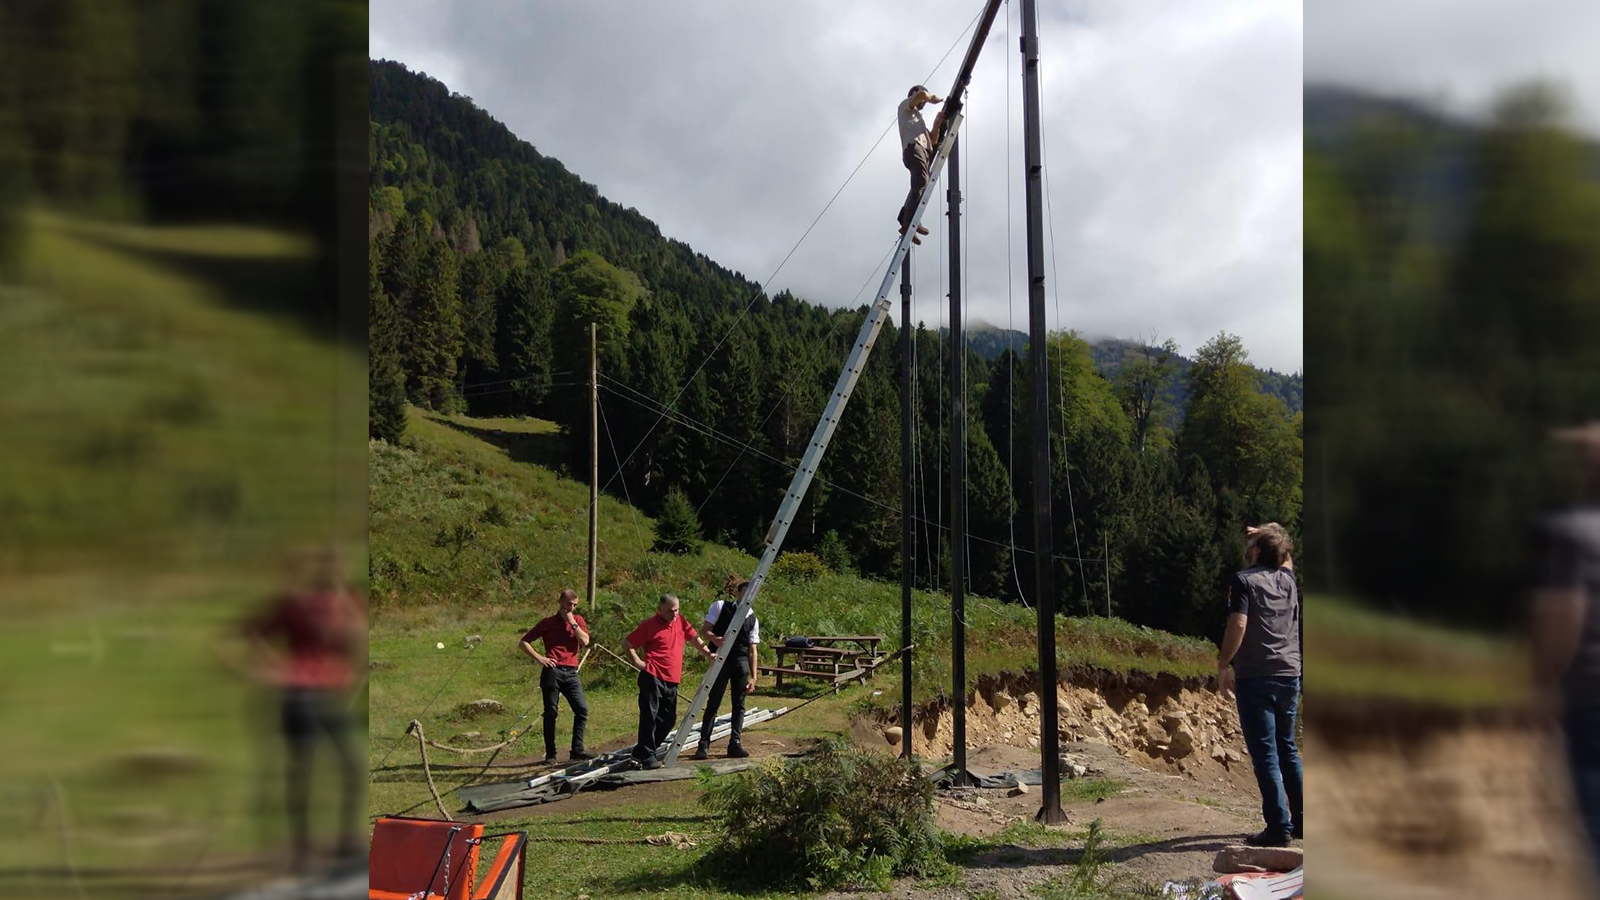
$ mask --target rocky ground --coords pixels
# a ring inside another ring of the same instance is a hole
[[[1184,683],[1175,678],[1122,678],[1082,674],[1064,681],[1057,688],[1060,742],[1103,746],[1150,773],[1183,776],[1195,782],[1216,785],[1229,791],[1256,788],[1232,701],[1200,685]],[[982,682],[969,703],[966,718],[968,747],[1005,746],[1037,751],[1039,744],[1040,698],[1035,680],[1023,677],[1002,677]],[[950,757],[954,711],[945,705],[922,709],[914,741],[917,754],[927,757]]]
[[[1063,773],[1078,779],[1108,781],[1121,785],[1116,795],[1095,800],[1064,800],[1065,833],[1077,835],[1097,818],[1112,838],[1106,857],[1130,887],[1212,876],[1216,853],[1261,827],[1258,794],[1232,703],[1201,685],[1172,678],[1120,677],[1091,672],[1071,673],[1057,688]],[[1022,675],[983,680],[969,701],[965,718],[969,769],[982,774],[1039,769],[1040,699],[1037,682]],[[1003,846],[964,863],[962,885],[949,887],[901,885],[893,895],[918,900],[954,900],[971,896],[1026,897],[1042,883],[1068,875],[1081,856],[1081,840],[1062,840],[1059,847]],[[938,812],[940,827],[952,833],[986,837],[1032,822],[1040,806],[1038,786],[1018,793],[1000,790],[941,791]],[[913,737],[915,753],[925,758],[950,759],[954,712],[947,703],[924,706],[916,715]],[[856,721],[852,734],[858,744],[898,753],[899,729],[891,722],[864,719]]]
[[[1533,897],[1567,900],[1600,896],[1584,856],[1556,734],[1525,715],[1503,711],[1465,712],[1324,702],[1308,721],[1309,752],[1318,762],[1307,768],[1307,807],[1314,812],[1308,823],[1320,859],[1315,885],[1339,897],[1387,896],[1408,898]]]

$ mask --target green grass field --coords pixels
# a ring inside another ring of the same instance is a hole
[[[371,545],[375,610],[370,634],[373,752],[380,761],[413,716],[434,736],[474,729],[490,733],[517,728],[519,719],[466,728],[447,714],[466,701],[488,696],[524,712],[537,698],[536,667],[514,647],[521,632],[551,611],[556,593],[564,587],[584,588],[588,492],[585,486],[535,462],[555,458],[555,429],[547,422],[436,417],[413,410],[403,445],[372,444]],[[620,653],[622,636],[653,612],[658,595],[669,590],[682,597],[685,614],[699,620],[727,575],[752,571],[754,558],[713,544],[696,556],[651,553],[652,522],[623,503],[601,495],[597,601],[584,611],[596,641]],[[900,589],[892,584],[832,573],[804,583],[770,580],[758,604],[765,641],[796,634],[878,633],[898,646]],[[1059,619],[1060,664],[1198,675],[1210,672],[1210,645],[1106,618]],[[1033,667],[1034,616],[1019,605],[969,599],[968,677]],[[924,700],[948,691],[948,599],[919,591],[914,598],[914,690]],[[586,670],[586,691],[623,704],[595,703],[591,727],[596,735],[625,734],[632,726],[632,673],[597,651]],[[706,663],[694,659],[686,669],[685,683],[697,683]],[[897,690],[861,702],[886,707],[899,699]],[[463,642],[472,634],[485,638],[474,650]]]
[[[543,421],[443,417],[411,410],[407,435],[398,446],[371,444],[371,547],[374,612],[370,634],[370,812],[438,815],[421,772],[416,739],[402,737],[408,721],[417,718],[431,738],[447,742],[471,730],[494,742],[531,726],[500,759],[542,755],[536,666],[514,647],[521,631],[549,612],[561,587],[584,588],[588,487],[553,468],[561,456],[555,426]],[[698,620],[728,574],[751,572],[755,558],[712,544],[696,557],[652,554],[653,523],[623,502],[601,495],[597,602],[584,612],[597,642],[621,652],[621,639],[669,589],[683,598],[685,613]],[[535,845],[529,856],[529,885],[556,884],[549,895],[728,897],[696,879],[692,864],[704,850],[682,851],[634,844],[584,845],[556,842]],[[771,579],[758,602],[765,641],[796,634],[883,633],[898,646],[899,586],[831,573],[801,584]],[[1198,675],[1211,672],[1212,645],[1109,619],[1059,619],[1060,664]],[[497,818],[494,830],[530,827],[539,835],[640,838],[668,831],[704,833],[711,829],[689,784],[670,800],[594,811]],[[1019,606],[969,597],[968,677],[1030,669],[1034,663],[1034,614]],[[849,687],[752,732],[752,738],[812,739],[846,734],[852,712],[898,705],[898,679],[890,672],[865,685]],[[637,723],[632,672],[596,650],[585,667],[590,746],[629,739]],[[915,681],[918,699],[930,700],[950,690],[948,598],[919,591],[914,599]],[[441,793],[470,781],[506,779],[516,768],[482,773],[482,760],[429,750]],[[506,714],[468,721],[453,714],[463,703],[483,697],[506,704]],[[750,704],[772,708],[804,701],[811,687],[775,697],[770,682],[760,687]],[[1075,800],[1116,794],[1121,783],[1092,780],[1063,785]],[[704,661],[687,666],[685,694],[699,681]],[[571,718],[563,706],[557,743],[564,752]],[[1060,841],[1061,834],[1041,830],[1017,841]]]
[[[372,447],[371,544],[375,604],[374,657],[394,635],[415,635],[421,645],[458,643],[467,634],[483,634],[513,662],[512,638],[547,612],[560,588],[583,588],[586,553],[587,487],[544,466],[522,461],[552,459],[558,437],[548,422],[433,417],[413,411],[407,438],[397,447],[379,443]],[[659,594],[671,590],[683,599],[686,615],[701,616],[728,574],[749,574],[755,558],[711,543],[700,556],[675,556],[650,552],[652,521],[618,500],[601,496],[597,601],[585,613],[598,640],[617,649],[622,636],[652,611]],[[898,646],[900,607],[899,585],[831,573],[804,583],[770,579],[758,603],[765,639],[808,634],[883,634]],[[1214,653],[1212,645],[1109,619],[1060,617],[1058,628],[1061,664],[1194,675],[1209,674]],[[1028,669],[1034,662],[1035,615],[1019,605],[969,598],[967,667],[971,676]],[[928,695],[948,685],[948,598],[920,591],[913,598],[916,690]]]
[[[235,621],[282,587],[281,550],[295,543],[337,541],[363,564],[365,490],[365,362],[359,354],[311,333],[299,320],[235,301],[261,285],[228,279],[227,272],[275,272],[290,285],[309,274],[308,242],[293,235],[233,227],[176,229],[102,225],[37,211],[29,216],[19,281],[0,287],[0,386],[0,604],[7,626],[0,634],[0,785],[8,840],[0,848],[0,868],[187,866],[277,851],[284,839],[280,776],[276,770],[275,700],[226,672],[214,643]]]
[[[1525,650],[1514,640],[1414,621],[1400,615],[1375,611],[1342,598],[1318,595],[1306,598],[1306,679],[1314,695],[1351,700],[1378,700],[1462,707],[1478,707],[1514,704],[1528,699],[1530,680]]]

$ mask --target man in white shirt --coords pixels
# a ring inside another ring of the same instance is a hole
[[[752,609],[738,633],[707,700],[698,746],[693,758],[703,760],[709,757],[710,737],[724,691],[731,686],[731,702],[732,724],[726,755],[730,758],[744,758],[750,756],[741,743],[746,694],[756,687],[758,666],[759,622]],[[707,611],[703,628],[710,643],[719,648],[729,637],[727,633],[737,608],[737,600],[716,600]],[[734,598],[741,597],[748,585],[748,580],[729,581],[728,587]]]
[[[934,95],[921,85],[911,87],[906,98],[898,106],[897,114],[900,137],[903,149],[903,162],[911,175],[910,190],[898,217],[901,235],[905,232],[927,185],[933,150],[933,141],[942,131],[944,112],[939,112],[931,134],[921,115],[921,108],[928,103],[941,104],[944,100]],[[918,225],[917,234],[929,234],[928,228]],[[920,244],[920,238],[913,234],[913,243]]]

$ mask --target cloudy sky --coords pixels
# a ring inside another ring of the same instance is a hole
[[[1532,79],[1552,80],[1565,88],[1578,126],[1600,136],[1600,4],[1589,0],[1413,0],[1309,0],[1304,73],[1308,81],[1330,82],[1423,99],[1457,114],[1476,118],[1488,109],[1496,95],[1512,83]]]
[[[669,234],[767,286],[831,305],[869,302],[859,293],[895,240],[894,217],[908,185],[894,134],[879,142],[909,84],[924,81],[942,95],[952,82],[966,39],[933,71],[983,5],[977,0],[924,0],[918,3],[648,2],[371,0],[370,52],[435,76],[624,206],[636,207]],[[1046,274],[1050,324],[1097,336],[1173,338],[1188,352],[1221,330],[1239,334],[1256,364],[1293,372],[1302,366],[1301,83],[1304,21],[1300,0],[1041,0],[1042,114],[1049,195]],[[1020,3],[1010,3],[996,22],[971,85],[963,150],[966,291],[972,319],[1026,330],[1025,252],[1021,171]],[[931,208],[924,221],[934,232],[916,255],[917,318],[934,326],[948,314],[939,294],[945,223]],[[792,259],[771,277],[800,236],[864,157],[867,161]]]

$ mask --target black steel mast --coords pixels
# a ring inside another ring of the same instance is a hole
[[[1037,11],[1035,0],[1022,0],[1022,36],[1027,255],[1030,329],[1029,347],[1034,379],[1034,404],[1032,428],[1035,541],[1035,590],[1037,606],[1041,712],[1040,748],[1042,777],[1041,808],[1036,818],[1047,825],[1066,821],[1060,805],[1060,783],[1054,573],[1049,436],[1048,358],[1043,263],[1042,162],[1039,110]]]
[[[964,330],[962,325],[959,138],[953,138],[948,164],[948,204],[950,259],[950,391],[951,423],[949,435],[951,464],[950,479],[952,522],[951,532],[952,574],[951,616],[952,622],[952,740],[953,759],[951,775],[956,784],[972,783],[966,765],[965,697],[966,693],[965,654],[966,507],[965,502],[966,467],[965,446]]]
[[[902,423],[901,462],[902,489],[901,593],[902,715],[901,755],[909,761],[912,757],[912,643],[913,533],[912,518],[914,511],[912,444],[913,440],[913,422],[912,361],[915,336],[911,320],[911,301],[912,295],[910,253],[901,263],[901,383]]]

